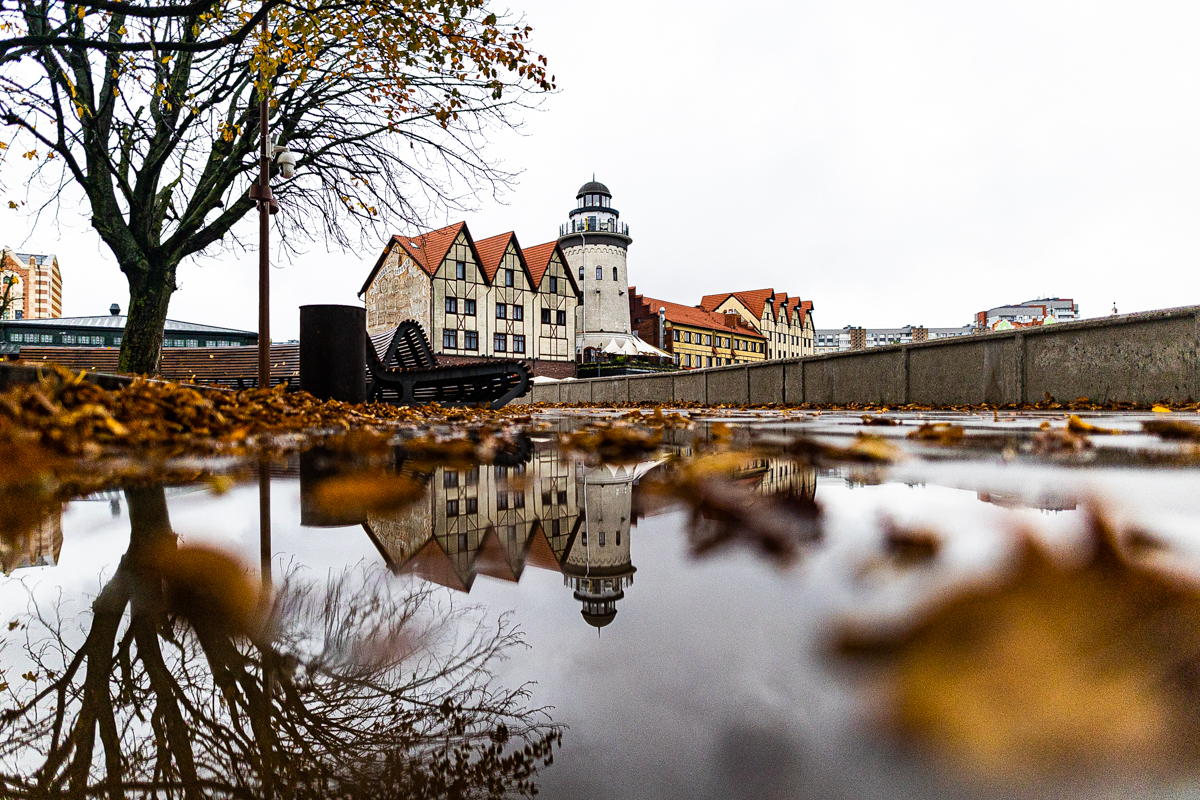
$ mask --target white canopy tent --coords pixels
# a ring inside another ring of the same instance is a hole
[[[636,336],[622,333],[612,333],[594,332],[583,335],[581,348],[594,348],[600,352],[616,355],[659,357],[673,361],[674,356],[653,346]]]

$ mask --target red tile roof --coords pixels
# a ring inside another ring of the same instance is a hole
[[[763,309],[766,301],[775,294],[773,289],[763,289],[757,290],[727,293],[718,295],[709,295],[702,298],[701,306],[707,310],[712,311],[729,297],[734,296],[758,319],[762,319]]]
[[[579,288],[566,259],[559,246],[557,241],[553,241],[528,248],[524,248],[524,254],[534,287],[539,288],[550,262],[552,255],[557,251],[568,279],[575,290],[577,297],[579,293]]]
[[[384,263],[393,246],[400,246],[430,277],[434,276],[460,232],[465,232],[469,244],[474,245],[464,222],[458,222],[444,228],[411,237],[393,235],[362,286],[359,295],[365,294]]]
[[[674,323],[733,333],[754,338],[765,338],[756,330],[745,323],[739,315],[719,313],[695,307],[691,307],[643,296],[640,300],[649,306],[651,313],[657,314],[658,309],[666,307],[666,320]],[[630,291],[632,295],[636,287],[631,287]]]
[[[480,264],[489,283],[493,282],[500,264],[507,251],[509,242],[515,239],[515,235],[512,231],[476,241],[476,247],[480,260]]]
[[[730,297],[736,297],[756,319],[761,319],[767,301],[773,301],[777,319],[781,314],[792,324],[801,324],[813,306],[811,301],[802,301],[798,298],[789,298],[786,293],[777,293],[772,289],[756,290],[707,295],[702,298],[701,307],[712,312]],[[797,310],[800,314],[799,321],[794,321],[794,314]]]

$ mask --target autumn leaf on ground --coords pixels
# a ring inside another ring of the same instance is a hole
[[[1156,435],[1164,439],[1200,441],[1200,425],[1176,419],[1151,420],[1143,423],[1143,429],[1149,433]]]
[[[1085,421],[1076,415],[1073,414],[1068,417],[1067,429],[1073,432],[1080,433],[1086,433],[1096,435],[1120,435],[1121,431],[1117,429],[1099,427]]]
[[[963,426],[944,422],[921,424],[917,429],[907,434],[907,438],[911,439],[935,442],[939,444],[950,445],[958,444],[964,436],[965,431]]]
[[[603,462],[614,463],[640,460],[661,446],[663,433],[661,429],[649,430],[639,425],[626,423],[594,422],[579,430],[560,436],[560,446],[565,450],[598,456]]]
[[[264,623],[265,603],[260,584],[251,578],[248,568],[231,555],[223,551],[203,546],[165,547],[154,555],[152,562],[161,572],[170,611],[197,626],[212,626],[229,635],[253,636],[260,632]]]
[[[347,475],[328,477],[319,482],[312,491],[311,500],[323,513],[346,518],[365,518],[370,513],[384,513],[402,509],[424,496],[427,488],[423,484],[403,476],[368,473],[359,473]]]
[[[691,512],[686,528],[692,553],[700,556],[724,546],[739,543],[756,549],[784,565],[792,563],[798,556],[803,545],[820,540],[822,533],[819,507],[809,494],[764,494],[756,490],[756,482],[762,475],[755,467],[761,460],[755,453],[727,451],[691,459],[663,472],[656,479],[644,479],[640,487],[648,494],[673,498],[687,504]]]
[[[1011,572],[1001,582],[969,588],[931,607],[901,633],[846,630],[837,639],[843,658],[873,657],[883,670],[881,719],[899,738],[959,770],[994,781],[1024,780],[1062,773],[1164,770],[1200,765],[1200,686],[1194,678],[1200,656],[1200,587],[1132,559],[1119,549],[1109,524],[1093,514],[1089,534],[1090,557],[1062,564],[1030,537],[1022,537]]]

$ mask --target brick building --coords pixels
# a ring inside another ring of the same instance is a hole
[[[676,363],[683,368],[710,367],[761,361],[767,358],[768,345],[767,338],[732,309],[721,313],[642,296],[636,293],[636,287],[629,287],[629,304],[632,327],[641,339],[675,356]]]
[[[574,376],[576,311],[582,296],[557,241],[525,249],[512,232],[475,241],[464,221],[413,237],[392,236],[358,293],[365,297],[368,333],[374,334],[388,330],[410,318],[424,326],[436,354],[443,363],[466,363],[493,358],[526,360],[535,374],[558,378]]]
[[[1063,321],[1079,319],[1079,307],[1070,298],[1041,298],[1017,304],[1002,306],[979,312],[975,316],[975,327],[981,330],[999,330],[1035,326]]]
[[[7,290],[10,300],[0,319],[42,319],[59,318],[62,314],[62,279],[56,255],[18,253],[6,247],[0,253],[0,298]]]

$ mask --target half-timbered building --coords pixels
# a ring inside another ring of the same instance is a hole
[[[391,330],[408,318],[421,322],[439,359],[450,364],[488,358],[513,358],[527,361],[536,375],[573,376],[575,357],[574,338],[575,314],[582,297],[556,241],[524,250],[513,232],[475,241],[464,221],[414,237],[392,236],[358,293],[365,299],[369,335]],[[544,324],[548,310],[550,323]]]

